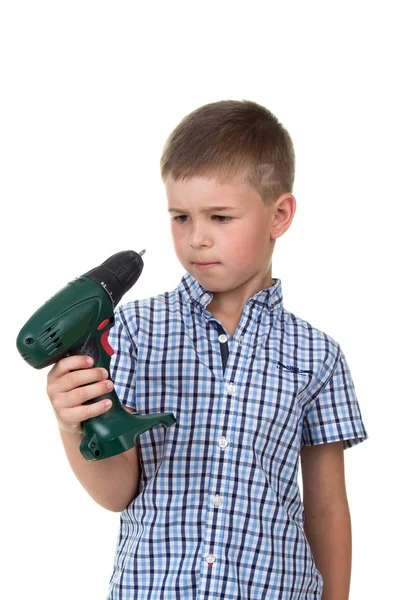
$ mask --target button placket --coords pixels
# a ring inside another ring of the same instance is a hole
[[[214,511],[222,507],[223,501],[219,494],[211,494],[210,499],[213,509],[209,514],[208,524],[209,528],[206,542],[209,549],[213,545],[221,543],[220,539],[212,527],[213,520],[216,518]],[[229,353],[227,343],[230,338],[219,325],[218,330],[218,341],[221,345],[220,350],[225,370],[227,359]],[[225,381],[221,389],[222,395],[226,394],[225,401],[228,401],[226,397],[236,392],[237,386],[232,382],[227,383]],[[225,452],[229,445],[228,439],[224,435],[220,435],[217,442],[220,449]],[[210,479],[210,489],[219,489],[221,486],[221,479],[216,473],[215,477]],[[210,567],[216,563],[217,559],[215,555],[211,551],[205,556],[204,561]],[[226,519],[224,511],[218,515],[218,521],[222,530]],[[217,485],[214,488],[213,484]]]

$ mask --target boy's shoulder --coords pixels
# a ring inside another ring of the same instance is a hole
[[[116,312],[122,312],[126,314],[133,314],[138,311],[149,310],[151,309],[156,310],[162,310],[177,301],[177,289],[171,291],[167,291],[150,297],[132,300],[121,303],[116,309]]]
[[[282,310],[282,318],[285,323],[285,329],[290,333],[304,337],[309,340],[320,344],[323,343],[335,348],[339,348],[339,344],[331,335],[312,324],[308,321],[283,307]]]
[[[124,302],[118,305],[115,310],[115,321],[121,320],[127,327],[136,329],[141,319],[156,321],[165,319],[165,312],[169,312],[174,309],[179,302],[176,289],[148,297]]]

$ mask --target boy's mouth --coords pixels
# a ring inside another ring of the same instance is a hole
[[[198,263],[194,262],[193,265],[201,269],[210,268],[211,268],[221,263],[216,262],[210,263]]]

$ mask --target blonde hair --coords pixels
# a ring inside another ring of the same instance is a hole
[[[201,106],[184,117],[167,139],[164,145],[160,162],[161,176],[164,184],[169,177],[175,180],[184,180],[193,176],[214,177],[220,183],[237,181],[251,185],[256,189],[265,204],[272,204],[281,195],[286,192],[292,192],[295,173],[295,153],[290,134],[267,108],[249,100],[223,100]]]

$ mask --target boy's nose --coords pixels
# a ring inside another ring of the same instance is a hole
[[[200,247],[205,245],[209,245],[211,241],[209,233],[207,230],[207,226],[203,224],[198,224],[193,226],[190,236],[190,244],[193,248]]]

